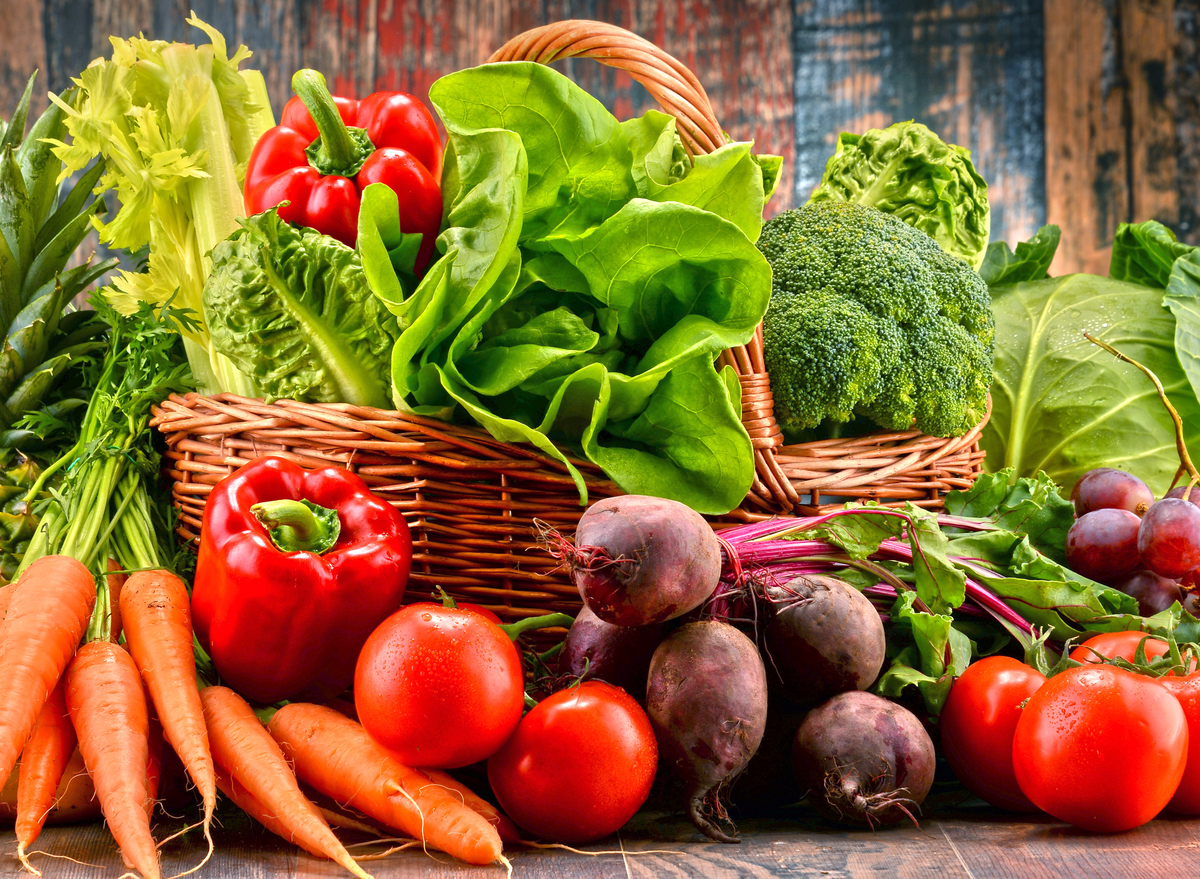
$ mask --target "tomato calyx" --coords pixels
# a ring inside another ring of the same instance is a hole
[[[1077,643],[1077,638],[1068,639],[1062,647],[1060,656],[1052,657],[1050,651],[1053,647],[1048,642],[1052,630],[1047,629],[1035,634],[1035,638],[1026,651],[1025,662],[1050,679],[1070,669],[1093,664],[1108,665],[1138,674],[1151,677],[1178,676],[1196,671],[1200,662],[1200,644],[1186,643],[1180,647],[1171,628],[1163,632],[1149,633],[1136,630],[1094,633],[1089,633],[1083,643]]]

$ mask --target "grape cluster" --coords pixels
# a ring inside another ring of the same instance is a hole
[[[1077,483],[1071,495],[1077,517],[1066,538],[1067,564],[1078,574],[1114,587],[1136,598],[1142,615],[1148,616],[1168,608],[1177,600],[1194,613],[1200,611],[1190,593],[1200,582],[1200,485],[1193,488],[1185,501],[1186,486],[1175,487],[1162,499],[1156,502],[1150,489],[1134,475],[1111,468],[1089,470]]]

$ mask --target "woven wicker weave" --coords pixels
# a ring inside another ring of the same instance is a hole
[[[537,517],[569,532],[582,513],[574,484],[562,465],[530,447],[501,443],[482,431],[397,412],[337,404],[271,403],[224,394],[213,396],[172,397],[155,410],[154,424],[167,440],[167,470],[181,514],[180,535],[192,540],[198,535],[205,499],[212,486],[238,467],[265,454],[281,454],[309,467],[331,463],[353,469],[380,495],[402,510],[414,532],[414,560],[409,597],[424,598],[437,585],[453,596],[488,606],[507,619],[560,610],[573,613],[580,605],[574,586],[536,544],[532,522]],[[786,446],[773,416],[773,400],[763,360],[761,327],[749,344],[723,353],[720,363],[732,365],[741,380],[743,419],[755,449],[756,478],[744,504],[716,525],[786,513],[809,513],[851,498],[939,507],[944,491],[968,486],[981,471],[980,424],[963,438],[935,439],[911,430]],[[708,153],[725,141],[705,91],[688,68],[646,40],[615,26],[584,21],[565,21],[526,32],[497,51],[489,61],[532,60],[547,63],[567,57],[587,57],[629,71],[677,120],[681,137],[690,153]],[[621,493],[591,462],[572,459],[587,481],[590,501]]]

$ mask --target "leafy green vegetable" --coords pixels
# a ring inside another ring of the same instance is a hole
[[[176,305],[201,315],[201,292],[210,270],[209,251],[235,230],[244,213],[240,176],[257,138],[274,124],[263,78],[257,71],[237,69],[251,53],[242,45],[230,57],[222,34],[193,16],[187,20],[210,36],[210,47],[143,39],[112,39],[112,58],[95,60],[75,81],[79,93],[71,103],[50,97],[64,111],[71,143],[55,140],[54,154],[66,164],[60,179],[85,167],[99,154],[107,167],[98,190],[115,190],[121,207],[100,229],[100,240],[119,249],[137,250],[149,245],[148,271],[121,273],[107,297],[125,314],[133,314],[141,301],[159,306],[175,297]],[[206,326],[191,323],[182,330],[196,382],[206,391],[231,391],[253,396],[257,390],[251,381],[213,348]]]
[[[988,246],[983,264],[979,267],[979,274],[987,284],[992,285],[1041,280],[1048,276],[1048,269],[1055,255],[1061,236],[1061,231],[1057,225],[1048,225],[1040,228],[1030,241],[1017,243],[1015,254],[1004,241],[993,242]]]
[[[267,397],[316,402],[339,402],[384,408],[388,405],[390,355],[398,330],[395,319],[372,293],[356,251],[310,228],[298,229],[280,219],[275,208],[242,221],[242,227],[213,250],[213,271],[203,291],[203,307],[214,347],[254,381]]]
[[[1009,468],[992,473],[981,474],[969,490],[952,492],[946,496],[945,512],[953,517],[988,523],[1001,530],[1026,537],[1037,550],[1059,563],[1065,563],[1065,545],[1067,533],[1075,519],[1073,504],[1059,493],[1057,485],[1041,470],[1033,477],[1015,477],[1015,469]]]
[[[846,202],[869,205],[896,216],[932,237],[943,249],[978,269],[983,261],[990,234],[990,213],[986,183],[973,166],[968,149],[945,143],[926,126],[911,121],[894,124],[885,129],[871,129],[863,134],[841,133],[835,154],[828,159],[822,180],[810,197],[809,203]]]
[[[731,370],[715,371],[713,361],[723,349],[748,342],[765,309],[770,287],[770,270],[755,247],[767,185],[777,180],[777,166],[751,156],[748,144],[732,144],[692,163],[682,149],[671,118],[658,112],[620,124],[596,101],[561,75],[537,63],[490,64],[444,77],[431,88],[431,99],[447,127],[448,143],[443,189],[448,221],[438,243],[443,256],[410,295],[381,258],[389,246],[378,218],[360,212],[360,248],[371,287],[398,319],[401,333],[391,354],[394,403],[402,409],[439,417],[468,416],[502,441],[530,443],[564,463],[584,495],[583,482],[557,444],[574,443],[626,491],[674,498],[705,512],[724,513],[742,501],[753,477],[753,453],[740,419],[740,388]]]
[[[1085,472],[1100,465],[1126,470],[1142,478],[1158,495],[1166,491],[1178,467],[1172,424],[1151,383],[1136,368],[1115,359],[1082,337],[1085,329],[1154,370],[1183,419],[1189,449],[1200,453],[1200,404],[1176,353],[1176,322],[1163,304],[1163,290],[1124,281],[1088,275],[1073,276],[992,287],[992,304],[997,326],[992,416],[981,437],[989,471],[1011,468],[1026,476],[1041,471],[1067,489]]]

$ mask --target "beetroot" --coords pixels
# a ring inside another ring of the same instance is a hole
[[[620,687],[637,699],[644,698],[650,660],[665,633],[661,625],[634,627],[615,626],[600,619],[585,606],[580,611],[566,637],[559,661],[559,671],[583,680],[598,679]]]
[[[716,842],[738,842],[720,829],[711,816],[728,820],[719,794],[754,756],[764,734],[767,711],[767,684],[765,667],[752,640],[727,623],[709,620],[685,624],[667,637],[656,650],[651,662],[647,687],[647,709],[660,749],[660,756],[677,768],[687,787],[688,813],[695,826]]]
[[[721,570],[721,549],[713,530],[699,514],[679,502],[643,496],[622,496],[600,500],[585,512],[577,527],[573,545],[557,534],[545,535],[552,553],[563,559],[582,598],[595,615],[606,622],[623,626],[642,626],[665,622],[697,607],[716,590]]]
[[[885,633],[879,614],[869,599],[858,590],[833,576],[812,575],[795,578],[783,586],[768,587],[767,596],[775,610],[765,629],[765,649],[768,665],[778,674],[785,695],[801,707],[814,706],[839,693],[866,689],[878,678],[885,656]]]
[[[932,787],[935,764],[934,744],[918,719],[903,707],[867,692],[853,691],[838,695],[809,712],[797,731],[793,749],[793,767],[801,789],[810,792],[810,800],[820,813],[836,821],[869,825],[893,823],[906,817],[915,820],[914,812]]]

